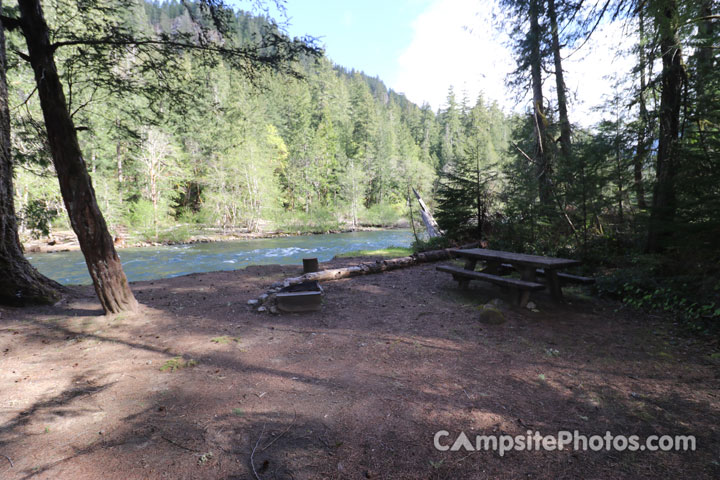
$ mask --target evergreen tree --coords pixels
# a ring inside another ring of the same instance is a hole
[[[451,86],[448,92],[445,109],[440,111],[439,115],[440,119],[441,137],[439,153],[439,170],[443,171],[447,168],[452,169],[461,154],[460,141],[462,130],[461,112],[456,100],[453,87]]]
[[[4,304],[17,305],[24,305],[38,303],[51,303],[58,300],[61,286],[40,274],[24,257],[19,241],[14,203],[13,174],[10,146],[10,124],[7,87],[5,74],[6,70],[5,37],[3,24],[0,24],[0,273],[0,302]]]
[[[26,58],[33,68],[54,163],[65,203],[73,228],[77,235],[97,294],[104,310],[109,313],[136,309],[137,303],[130,289],[104,218],[97,204],[95,193],[81,151],[71,110],[72,98],[70,88],[66,97],[56,65],[55,51],[61,47],[85,47],[94,50],[89,56],[82,52],[77,58],[80,63],[89,58],[84,67],[103,65],[105,71],[113,71],[108,66],[108,53],[115,49],[164,46],[166,53],[178,54],[180,49],[196,50],[225,58],[248,76],[259,66],[278,66],[299,55],[314,53],[314,49],[303,42],[294,42],[271,32],[261,44],[234,47],[213,41],[205,24],[198,22],[199,32],[177,32],[174,36],[148,37],[124,27],[122,18],[107,19],[114,6],[128,8],[119,1],[117,5],[87,4],[77,11],[76,22],[84,22],[73,28],[56,31],[51,44],[50,30],[43,14],[42,6],[38,0],[19,0],[19,17],[2,17],[3,25],[18,29],[25,39],[28,51]],[[208,21],[220,34],[228,30],[228,10],[219,2],[207,0],[205,7],[209,14]],[[159,58],[150,51],[149,56]]]
[[[493,137],[490,128],[492,116],[498,114],[487,108],[481,95],[475,105],[468,113],[465,131],[459,148],[460,152],[454,163],[445,167],[438,190],[438,202],[436,216],[439,226],[451,238],[471,237],[481,241],[486,235],[485,228],[492,204],[497,194],[497,187],[496,183],[499,179],[501,158],[498,152],[506,148],[501,138]],[[501,117],[494,120],[504,122]]]

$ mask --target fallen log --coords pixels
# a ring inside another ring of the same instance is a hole
[[[387,271],[408,267],[419,264],[447,260],[454,257],[449,248],[417,253],[410,256],[384,260],[378,260],[374,262],[366,262],[351,266],[308,273],[295,277],[291,277],[272,284],[266,294],[261,295],[257,300],[250,300],[248,304],[257,308],[261,312],[269,311],[276,314],[275,295],[281,289],[308,281],[317,281],[321,282],[337,280],[361,275],[381,273]],[[477,247],[479,243],[472,243],[458,248],[472,248]]]
[[[297,284],[306,281],[330,281],[360,275],[379,273],[386,271],[413,265],[419,262],[417,257],[411,256],[385,260],[381,260],[371,263],[363,263],[353,266],[319,271],[306,274],[296,277],[287,278],[283,282],[279,282],[272,286],[287,286]]]
[[[453,256],[449,249],[436,250],[418,253],[405,257],[361,263],[353,266],[319,271],[305,274],[297,277],[292,277],[276,283],[272,285],[273,288],[284,287],[301,283],[305,281],[329,281],[361,275],[380,273],[391,270],[408,267],[419,264],[451,259]],[[465,245],[458,248],[474,248],[479,244],[475,243],[469,245]]]

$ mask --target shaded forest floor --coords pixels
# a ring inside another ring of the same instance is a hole
[[[544,293],[533,295],[539,312],[507,307],[502,325],[481,324],[478,306],[493,298],[511,298],[493,286],[475,285],[467,292],[459,292],[450,276],[426,265],[327,283],[321,313],[272,316],[253,313],[245,303],[281,277],[299,274],[297,267],[269,266],[136,283],[132,286],[143,307],[141,314],[104,318],[90,286],[75,288],[73,298],[56,307],[0,310],[0,479],[311,479],[642,478],[718,478],[720,474],[720,364],[709,355],[712,346],[697,340],[675,337],[667,322],[571,291],[569,305],[555,306]],[[526,452],[439,452],[433,446],[433,435],[440,429],[453,433],[523,435],[529,429],[552,435],[561,430],[579,430],[581,434],[696,435],[698,448],[695,452],[534,451]],[[333,260],[332,265],[356,263],[357,259]]]

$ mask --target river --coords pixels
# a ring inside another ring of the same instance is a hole
[[[249,265],[284,264],[302,264],[302,258],[315,257],[321,261],[327,261],[339,254],[357,250],[374,250],[393,246],[408,247],[412,241],[412,232],[407,230],[383,230],[375,231],[273,238],[151,247],[120,249],[118,253],[129,282],[173,277],[193,273],[241,269]],[[66,252],[29,254],[27,258],[40,272],[62,284],[91,284],[83,256],[79,251]]]

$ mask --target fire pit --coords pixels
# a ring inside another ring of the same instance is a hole
[[[277,308],[284,312],[303,312],[320,310],[323,290],[317,281],[308,281],[298,284],[289,286],[282,289],[276,294]]]

